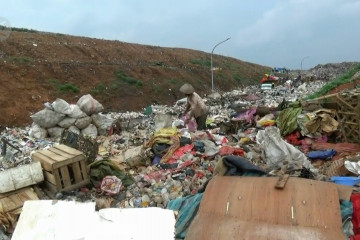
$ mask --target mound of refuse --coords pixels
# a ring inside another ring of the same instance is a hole
[[[100,135],[106,135],[112,124],[113,120],[106,117],[100,113],[104,109],[101,103],[100,103],[89,94],[88,94],[81,97],[76,104],[68,104],[65,100],[58,98],[52,103],[47,102],[44,109],[30,116],[33,121],[29,135],[34,138],[41,139],[48,137],[55,138],[60,138],[65,130],[84,136],[91,137],[96,137]]]

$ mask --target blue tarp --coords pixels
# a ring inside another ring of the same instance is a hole
[[[193,219],[196,215],[199,208],[200,203],[203,196],[203,193],[199,193],[197,194],[188,196],[172,200],[168,203],[167,208],[175,211],[179,211],[178,214],[178,218],[175,227],[176,228],[175,233],[176,238],[180,239],[184,239],[188,230],[189,227]]]

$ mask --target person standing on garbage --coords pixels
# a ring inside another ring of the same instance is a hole
[[[186,83],[180,87],[180,92],[186,95],[187,97],[187,101],[186,106],[184,110],[183,115],[184,117],[189,111],[189,117],[185,119],[185,124],[187,124],[193,116],[195,118],[198,128],[196,129],[201,130],[207,129],[206,128],[206,121],[208,113],[208,109],[203,100],[195,91],[192,85],[188,83]]]

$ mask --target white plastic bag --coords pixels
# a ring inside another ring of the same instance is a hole
[[[154,117],[155,125],[155,130],[156,132],[163,128],[170,128],[172,125],[172,119],[171,115],[167,114],[158,114]]]
[[[357,175],[360,175],[360,161],[358,162],[353,162],[346,160],[344,163],[345,168],[349,171]]]
[[[303,166],[309,169],[314,170],[313,166],[312,166],[310,161],[307,159],[306,155],[292,145],[286,142],[281,136],[279,128],[275,127],[268,127],[264,129],[266,130],[261,130],[257,133],[256,137],[256,141],[265,152],[266,160],[267,163],[270,168],[277,168],[281,167],[284,163],[289,162],[287,163],[296,162],[301,162]]]

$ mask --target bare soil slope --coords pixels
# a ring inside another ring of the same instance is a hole
[[[112,41],[40,32],[21,32],[13,31],[9,38],[0,42],[0,126],[21,126],[32,123],[30,115],[42,109],[45,102],[52,102],[57,98],[61,98],[71,103],[76,103],[79,97],[89,94],[103,104],[107,111],[138,111],[152,103],[165,104],[172,104],[178,99],[182,97],[178,91],[179,87],[185,82],[190,82],[200,94],[206,94],[211,92],[210,54],[194,50],[133,44],[117,41]],[[243,85],[258,83],[265,72],[269,72],[271,68],[218,55],[213,55],[213,66],[222,69],[214,71],[214,84],[216,89],[221,92],[230,90]]]

